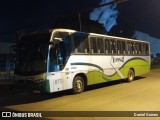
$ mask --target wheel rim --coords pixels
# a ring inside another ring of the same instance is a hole
[[[77,91],[81,91],[82,89],[82,81],[81,80],[77,80],[75,86],[77,90]]]
[[[130,72],[128,77],[130,81],[132,81],[134,77],[132,70],[131,72]]]

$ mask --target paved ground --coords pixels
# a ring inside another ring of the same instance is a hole
[[[58,93],[41,95],[37,94],[33,94],[24,92],[20,93],[14,93],[11,91],[6,94],[0,96],[0,106],[1,110],[13,111],[155,111],[160,111],[160,74],[160,69],[154,69],[148,74],[138,78],[132,83],[126,83],[122,81],[114,82],[88,87],[86,91],[81,94],[73,95],[70,91],[60,92]],[[84,117],[68,118],[64,117],[62,118],[56,117],[51,119],[62,120],[60,119],[68,120],[72,119],[81,120],[81,119],[86,120],[100,120],[104,119],[111,120],[137,120],[141,119],[146,120],[150,119],[153,120],[160,120],[160,112],[159,112],[158,117],[120,117],[119,118],[113,117],[96,117],[91,113],[87,112],[83,114],[88,114],[89,117]],[[134,116],[134,112],[133,112],[133,116]],[[78,113],[81,114],[83,113]],[[50,119],[52,118],[47,118]]]

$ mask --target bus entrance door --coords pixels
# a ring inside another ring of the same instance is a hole
[[[63,90],[63,81],[62,77],[61,72],[52,72],[52,74],[51,72],[49,76],[50,82],[50,88],[51,92],[54,92]]]

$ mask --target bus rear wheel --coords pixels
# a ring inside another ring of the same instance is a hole
[[[135,74],[133,70],[134,69],[130,69],[128,73],[128,76],[127,81],[130,82],[134,81]]]
[[[76,76],[73,81],[73,93],[78,94],[84,91],[84,81],[82,77],[80,76]]]

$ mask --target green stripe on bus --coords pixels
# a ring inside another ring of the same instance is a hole
[[[103,72],[103,68],[102,68],[99,66],[95,64],[88,63],[78,62],[74,62],[76,63],[71,63],[71,65],[78,65],[91,66],[95,67],[99,69]]]
[[[129,67],[134,66],[132,67],[137,66],[142,66],[145,61],[146,64],[145,65],[149,66],[149,64],[146,60],[142,58],[136,57],[137,58],[132,58],[126,61],[119,69],[120,71],[123,67],[127,66],[131,66]],[[76,63],[71,63],[71,65],[78,65],[91,66],[95,67],[99,69],[103,72],[104,72],[103,68],[95,64],[88,63],[78,62],[74,62]],[[116,71],[114,74],[110,75],[107,76],[110,77],[111,77],[115,75],[116,73],[117,75]],[[134,61],[135,61],[136,59],[137,62],[133,62]],[[130,62],[132,62],[134,63],[129,64],[131,63]],[[141,60],[139,61],[138,62],[137,60]]]
[[[133,68],[135,72],[135,76],[143,75],[144,74],[149,72],[150,71],[150,67],[149,63],[145,60],[141,59],[136,59],[129,61],[123,65],[124,66],[120,68],[120,72],[124,75],[125,78],[127,78],[129,69],[132,68]],[[114,74],[110,75],[105,75],[104,73],[97,71],[91,71],[86,74],[88,80],[87,84],[90,85],[100,83],[114,80],[118,80],[121,79],[118,73],[116,71]]]

